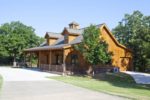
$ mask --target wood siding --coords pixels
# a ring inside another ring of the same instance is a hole
[[[47,44],[50,45],[54,44],[56,42],[57,38],[47,38]]]
[[[108,50],[113,53],[112,60],[112,65],[120,68],[121,71],[129,70],[133,69],[131,68],[132,66],[132,53],[127,49],[119,44],[118,44],[117,40],[114,40],[116,39],[112,36],[112,32],[111,34],[108,29],[104,26],[100,31],[101,31],[101,38],[106,41],[106,42],[108,45]]]
[[[68,35],[68,43],[69,43],[74,40],[77,36],[69,34]]]
[[[108,50],[113,53],[111,67],[119,67],[119,68],[121,71],[132,70],[132,54],[130,50],[118,43],[116,39],[114,38],[112,34],[105,25],[101,27],[100,28],[101,34],[100,39],[103,39],[108,45]],[[57,57],[59,54],[61,61],[60,61],[59,65],[63,64],[65,61],[66,66],[68,69],[71,68],[71,55],[74,54],[78,55],[78,62],[77,67],[86,70],[84,71],[88,70],[89,66],[89,65],[84,59],[81,53],[73,49],[75,48],[72,47],[68,47],[70,48],[66,48],[59,50],[39,51],[39,65],[42,64],[47,64],[54,65],[58,64],[56,61],[58,59]],[[65,43],[68,43],[75,39],[78,36],[74,35],[76,36],[70,34],[65,30],[64,29],[63,35],[67,37],[64,38]],[[50,45],[54,43],[57,40],[52,38],[47,41]]]

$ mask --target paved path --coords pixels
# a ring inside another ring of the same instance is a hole
[[[41,81],[39,80],[44,81],[50,80],[45,77],[55,76],[59,76],[56,74],[49,73],[38,71],[36,71],[28,69],[15,68],[5,67],[0,67],[0,73],[3,77],[5,82],[6,81]]]
[[[126,73],[132,76],[136,82],[136,83],[141,84],[150,84],[150,74],[143,73],[137,72],[126,71],[125,73]]]
[[[78,87],[68,84],[50,79],[49,80],[44,78],[43,76],[48,76],[46,75],[55,76],[55,74],[50,74],[46,73],[27,70],[23,69],[19,69],[3,68],[0,67],[0,72],[4,78],[4,82],[1,93],[0,98],[0,100],[111,100],[125,100],[126,98],[117,97],[117,96],[110,95],[103,93],[93,91]],[[37,77],[39,77],[39,81],[38,79]],[[36,73],[37,75],[33,74]],[[43,74],[43,75],[40,74],[44,73]]]

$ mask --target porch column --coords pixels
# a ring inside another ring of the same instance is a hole
[[[29,56],[29,67],[33,68],[32,67],[31,56],[32,55],[30,51]]]
[[[49,59],[48,70],[51,71],[52,67],[51,69],[52,65],[51,67],[52,63],[52,51],[50,49],[48,57],[49,57]]]
[[[66,58],[67,54],[66,56],[66,52],[67,51],[63,50],[63,65],[62,63],[63,69],[63,75],[66,75],[66,63],[65,62]]]
[[[41,68],[41,60],[40,62],[41,56],[41,51],[39,51],[38,58],[38,68]]]
[[[26,67],[26,52],[24,52],[24,56],[23,63],[23,67]]]
[[[52,51],[50,51],[49,56],[49,64],[52,65]]]

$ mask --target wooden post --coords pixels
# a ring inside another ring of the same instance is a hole
[[[48,65],[49,68],[49,72],[51,70],[52,60],[52,51],[50,51],[49,56],[49,67]]]
[[[38,63],[37,64],[37,68],[39,68],[39,52],[37,52]]]
[[[66,58],[66,54],[64,49],[63,54],[63,65],[62,63],[63,69],[63,76],[67,75],[66,74],[66,63],[65,62]]]
[[[27,67],[26,64],[26,53],[24,53],[24,56],[23,67]]]
[[[51,52],[53,51],[50,51],[49,56],[49,63],[51,66],[52,62],[52,53]]]
[[[30,65],[31,69],[32,67],[32,60],[31,62],[32,58],[32,53],[30,51],[30,58],[29,56],[30,61],[29,59]]]
[[[41,60],[40,62],[41,56],[41,51],[39,51],[38,60],[38,68],[41,68]]]

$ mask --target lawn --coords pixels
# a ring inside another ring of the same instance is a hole
[[[90,78],[86,76],[66,76],[50,77],[50,78],[61,81],[67,83],[75,85],[81,87],[96,91],[107,93],[113,95],[121,96],[134,99],[141,100],[150,100],[150,85],[142,85],[136,84],[134,80],[129,75],[122,73],[104,73],[106,74],[101,74],[94,76],[96,77]]]

